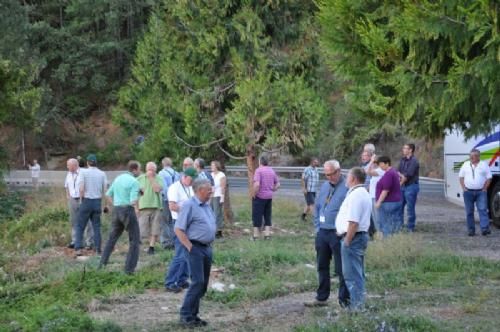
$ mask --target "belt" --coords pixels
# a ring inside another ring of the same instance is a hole
[[[368,232],[364,231],[358,231],[360,232],[356,232],[354,236],[356,236],[361,234],[365,234]],[[341,237],[343,239],[346,235],[348,233],[344,233],[338,236]]]
[[[481,191],[484,189],[472,189],[466,188],[467,191]]]
[[[70,197],[74,200],[80,200],[80,198],[78,197]]]
[[[335,232],[336,234],[336,229],[334,228],[335,229],[330,229],[320,228],[320,231],[331,232]]]
[[[190,242],[194,245],[200,246],[203,247],[210,247],[211,245],[210,243],[206,244],[207,243],[203,243],[199,241],[193,240],[190,239]]]

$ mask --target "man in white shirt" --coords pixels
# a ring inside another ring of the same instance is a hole
[[[491,233],[489,226],[489,219],[487,211],[487,191],[492,179],[492,175],[489,166],[484,162],[480,160],[480,151],[474,148],[470,153],[470,160],[463,163],[459,172],[459,178],[460,184],[463,190],[463,195],[465,206],[466,218],[469,237],[475,235],[474,208],[474,202],[479,214],[481,232],[483,236],[485,236]]]
[[[32,181],[33,187],[37,190],[38,190],[39,184],[39,180],[40,172],[41,168],[36,159],[34,159],[33,162],[33,164],[29,166],[29,168],[31,172]]]
[[[78,180],[79,170],[78,163],[77,159],[72,158],[67,160],[67,165],[68,173],[67,173],[64,186],[66,191],[66,195],[68,202],[69,215],[72,227],[71,234],[71,242],[67,248],[74,248],[76,238],[76,234],[78,225],[78,213],[80,202],[80,196],[78,184]]]
[[[336,228],[338,236],[342,237],[341,251],[343,276],[350,295],[349,309],[355,311],[362,309],[365,299],[364,258],[368,241],[368,232],[370,225],[370,218],[372,207],[372,201],[364,185],[366,177],[365,171],[360,167],[354,167],[349,172],[347,178],[347,185],[349,189],[345,199],[342,204],[336,219]]]
[[[188,280],[188,265],[184,255],[185,249],[184,247],[180,242],[176,235],[174,238],[174,244],[175,252],[171,262],[167,269],[164,283],[166,291],[177,293],[181,291],[189,286]],[[180,180],[174,183],[169,187],[168,192],[169,207],[172,215],[173,222],[175,223],[184,203],[188,201],[194,194],[192,187],[192,182],[197,176],[197,171],[192,167],[187,167],[184,171]]]
[[[97,160],[95,154],[89,154],[87,157],[87,162],[88,168],[85,172],[81,172],[78,178],[78,185],[80,192],[81,203],[78,218],[78,227],[75,242],[76,256],[82,256],[82,251],[83,233],[89,220],[91,220],[94,233],[94,240],[95,250],[97,254],[101,254],[101,234],[100,230],[101,220],[101,212],[102,202],[107,184],[107,179],[104,172],[97,168]],[[105,207],[103,211],[107,212],[107,207]]]

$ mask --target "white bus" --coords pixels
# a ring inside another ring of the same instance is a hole
[[[448,200],[463,205],[462,189],[459,183],[458,174],[460,168],[465,161],[469,160],[469,152],[474,148],[478,149],[481,153],[481,160],[486,162],[490,167],[493,178],[488,193],[489,210],[490,216],[494,224],[500,227],[500,126],[497,126],[493,132],[488,135],[479,136],[466,140],[460,132],[455,130],[447,134],[444,141],[444,156],[445,194]]]

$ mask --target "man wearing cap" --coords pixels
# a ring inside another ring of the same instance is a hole
[[[81,202],[78,219],[78,226],[75,243],[76,255],[81,256],[83,247],[82,243],[83,237],[83,233],[90,218],[92,223],[94,234],[94,241],[95,249],[97,254],[101,254],[101,234],[100,230],[101,220],[101,213],[102,201],[106,189],[107,179],[104,172],[97,168],[97,157],[93,154],[89,154],[87,157],[87,163],[88,167],[85,172],[81,172],[78,178],[78,185],[80,193]]]
[[[183,254],[188,263],[192,282],[185,296],[180,312],[180,321],[182,325],[189,327],[205,326],[209,324],[198,316],[199,312],[200,301],[206,292],[208,287],[212,260],[212,252],[211,243],[215,240],[216,227],[215,216],[208,203],[212,192],[212,187],[209,179],[199,179],[193,182],[194,195],[184,205],[175,224],[175,233],[181,244],[184,249]]]
[[[177,293],[181,291],[189,286],[188,280],[188,268],[184,253],[185,249],[179,241],[178,237],[175,235],[174,242],[175,252],[171,262],[167,269],[164,283],[167,291]],[[184,171],[180,180],[171,185],[168,190],[169,206],[174,224],[177,219],[180,211],[182,212],[183,204],[193,197],[194,193],[191,185],[193,181],[197,176],[197,171],[192,167],[187,167]]]
[[[138,209],[137,204],[140,189],[139,184],[136,178],[140,173],[140,164],[136,161],[129,161],[128,166],[128,172],[122,174],[115,179],[106,193],[106,195],[113,206],[111,221],[111,231],[100,261],[100,267],[107,265],[110,256],[118,239],[125,229],[129,234],[129,248],[125,263],[125,274],[132,274],[135,270],[139,256],[140,236],[140,232],[136,214]]]

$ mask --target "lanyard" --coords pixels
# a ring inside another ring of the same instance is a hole
[[[471,166],[473,181],[475,178],[475,170],[477,167],[478,166],[474,167],[473,166],[472,162],[470,162],[470,166]]]
[[[323,213],[326,209],[326,208],[330,202],[336,190],[336,186],[332,186],[330,183],[330,190],[328,195],[323,206]]]
[[[186,187],[181,183],[180,183],[182,187],[188,198],[191,198],[191,195],[189,190],[186,190]]]
[[[73,181],[73,188],[75,193],[79,192],[76,189],[76,181],[78,177],[78,172],[74,173],[71,173]],[[75,174],[75,176],[72,175]]]
[[[357,185],[351,188],[346,195],[346,197],[349,195],[355,190],[359,188],[364,188],[364,184],[361,184]]]

